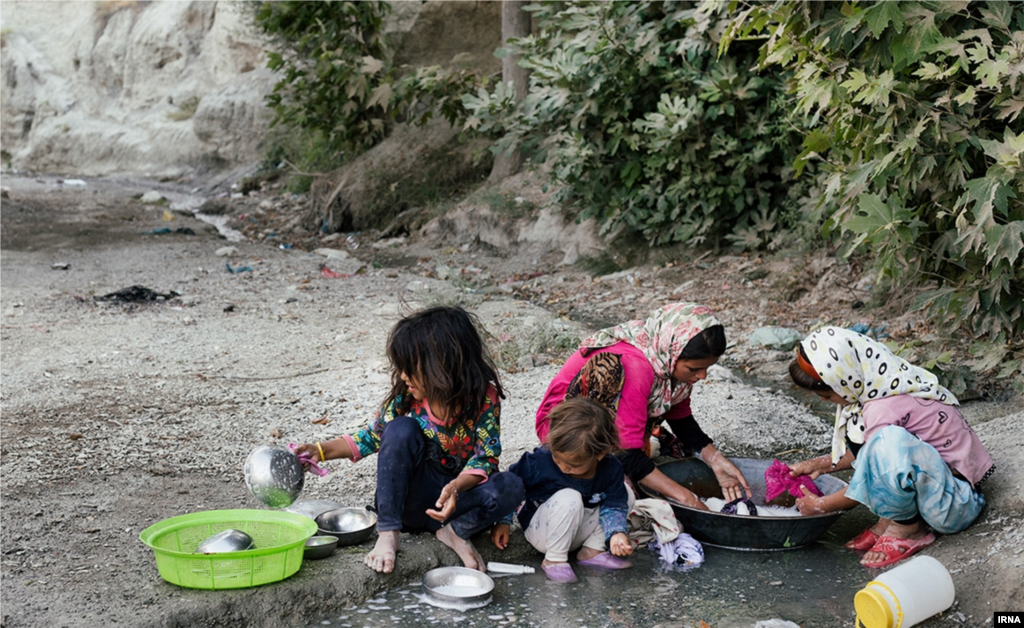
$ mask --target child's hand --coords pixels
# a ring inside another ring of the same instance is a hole
[[[796,505],[803,516],[822,514],[831,511],[827,507],[822,497],[817,496],[810,492],[808,488],[804,485],[799,486],[805,497],[797,498]]]
[[[442,490],[435,505],[436,510],[428,509],[425,513],[432,518],[440,522],[446,521],[455,510],[457,503],[458,488],[454,482],[450,482]]]
[[[633,552],[633,548],[628,537],[625,533],[620,532],[613,535],[609,542],[609,548],[611,553],[616,556],[630,556]]]
[[[491,533],[491,541],[498,549],[503,550],[507,548],[510,538],[510,528],[509,524],[499,523],[493,526]]]
[[[320,454],[315,443],[305,443],[297,446],[292,450],[295,455],[299,456],[302,454],[308,454],[310,460],[320,460]],[[308,463],[303,463],[304,470],[308,470],[310,466]]]
[[[818,459],[812,459],[789,465],[789,476],[795,478],[802,475],[808,475],[812,480],[817,478],[822,472],[821,466]]]

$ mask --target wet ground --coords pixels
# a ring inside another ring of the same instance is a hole
[[[769,552],[743,552],[705,545],[706,561],[701,567],[684,572],[665,570],[655,554],[641,549],[633,556],[634,568],[613,573],[574,566],[580,581],[565,586],[548,581],[540,569],[541,555],[526,563],[537,569],[535,574],[496,577],[492,604],[463,612],[437,608],[424,602],[424,591],[419,582],[377,595],[363,605],[352,607],[343,612],[309,618],[308,626],[338,626],[345,628],[440,625],[475,626],[516,626],[574,628],[611,627],[632,628],[700,626],[701,620],[717,628],[749,627],[758,621],[781,618],[805,627],[853,625],[853,596],[878,572],[859,566],[857,554],[843,549],[842,542],[872,522],[870,514],[860,508],[846,514],[817,542],[803,549]]]

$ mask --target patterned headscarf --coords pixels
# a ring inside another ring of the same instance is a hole
[[[935,375],[895,355],[883,344],[866,336],[846,329],[829,326],[812,333],[800,343],[811,364],[823,382],[851,405],[837,408],[832,444],[832,461],[835,465],[846,452],[846,438],[857,444],[864,443],[866,428],[862,415],[863,403],[888,396],[904,394],[958,406],[958,401],[950,391],[940,385]]]
[[[648,401],[648,417],[663,416],[671,407],[689,397],[693,385],[677,382],[672,377],[673,369],[683,349],[691,339],[708,327],[721,324],[707,306],[691,303],[675,303],[653,311],[646,321],[634,320],[597,332],[583,341],[580,348],[584,350],[608,347],[624,340],[642,351],[654,370],[655,379]]]

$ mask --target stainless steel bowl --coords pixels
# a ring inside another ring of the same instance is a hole
[[[338,539],[334,536],[326,535],[313,536],[306,540],[303,557],[306,559],[318,559],[325,558],[332,555],[335,551],[338,545]]]
[[[322,513],[314,519],[322,535],[331,535],[337,537],[339,546],[352,545],[360,543],[370,537],[375,528],[377,521],[377,515],[363,508],[344,507]]]
[[[252,451],[247,458],[244,467],[245,481],[253,495],[264,504],[273,508],[284,508],[293,503],[301,492],[304,482],[304,471],[295,454],[283,447],[263,445]]]
[[[302,515],[314,520],[321,514],[328,511],[343,508],[343,504],[336,502],[324,500],[298,500],[289,506],[283,509],[284,511]]]
[[[194,553],[209,554],[233,552],[249,550],[254,548],[254,542],[252,538],[244,532],[232,529],[228,529],[215,534],[202,541],[198,546]]]
[[[476,608],[491,603],[494,584],[493,579],[485,573],[463,567],[444,567],[427,571],[422,578],[422,584],[427,594],[426,598],[429,603],[448,608]]]

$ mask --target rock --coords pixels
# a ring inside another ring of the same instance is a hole
[[[788,328],[771,326],[758,328],[750,335],[749,341],[751,345],[758,346],[762,346],[780,351],[788,351],[793,349],[803,336],[800,332]]]
[[[272,71],[266,68],[260,68],[235,77],[226,84],[204,95],[199,103],[192,120],[192,128],[195,135],[212,149],[212,155],[229,163],[244,163],[258,160],[262,157],[261,146],[272,115],[263,98],[272,91],[276,77]]]
[[[208,199],[198,207],[197,212],[205,215],[214,216],[226,215],[231,213],[233,208],[230,202],[223,199]]]
[[[570,266],[576,264],[580,256],[578,243],[572,242],[569,247],[559,265],[562,266]]]
[[[166,199],[159,191],[151,190],[142,195],[139,200],[145,204],[153,204],[158,203]]]
[[[726,381],[740,383],[741,380],[727,368],[716,364],[707,368],[707,377],[708,381]]]
[[[314,253],[332,259],[347,259],[350,254],[346,251],[328,248],[319,248],[314,250]]]

